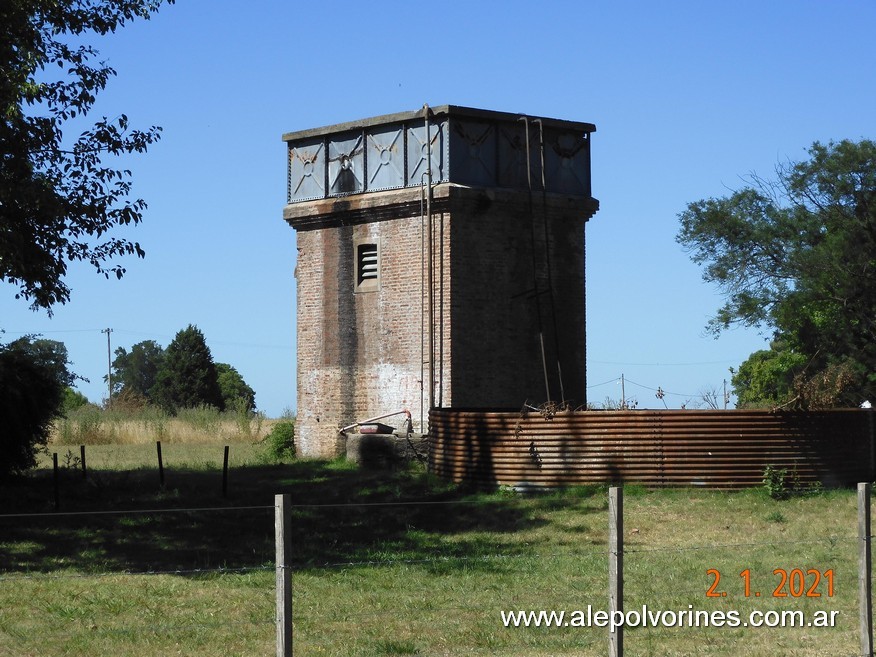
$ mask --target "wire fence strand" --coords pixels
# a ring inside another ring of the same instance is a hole
[[[45,518],[96,516],[108,516],[153,515],[167,513],[201,513],[276,509],[274,505],[257,505],[255,506],[220,507],[165,508],[138,509],[116,510],[105,510],[62,512],[29,513],[7,514],[0,514],[0,519]]]
[[[527,573],[536,569],[546,571],[537,588],[499,591],[508,598],[497,601],[496,610],[486,611],[482,602],[466,603],[452,597],[466,594],[466,589],[442,591],[438,604],[434,599],[410,600],[394,597],[385,607],[344,611],[343,604],[356,604],[339,599],[340,608],[327,608],[324,600],[313,601],[299,592],[295,622],[318,625],[325,636],[327,626],[354,622],[387,625],[405,614],[424,614],[407,622],[427,622],[430,615],[449,616],[493,613],[502,605],[509,609],[534,603],[555,605],[580,599],[607,598],[607,587],[593,588],[590,575],[572,572],[565,564],[551,574],[556,565],[546,562],[571,562],[579,567],[587,560],[608,557],[608,543],[569,543],[563,546],[522,542],[518,548],[482,552],[453,554],[453,550],[474,550],[469,546],[448,541],[435,548],[445,552],[423,556],[410,555],[412,549],[389,545],[380,557],[319,562],[305,561],[280,566],[320,579],[308,581],[331,581],[336,571],[348,569],[403,568],[407,567],[442,568],[459,564],[474,567],[478,564],[502,564],[494,570]],[[704,596],[710,581],[705,577],[702,584],[688,580],[687,586],[674,586],[669,593],[659,590],[648,562],[662,562],[654,556],[672,557],[681,553],[768,551],[762,554],[778,554],[819,545],[846,550],[860,542],[859,536],[844,533],[816,538],[704,543],[685,545],[654,543],[637,534],[622,550],[627,557],[627,593],[631,597],[674,600],[680,597]],[[263,554],[260,565],[112,570],[92,572],[36,572],[0,571],[0,582],[14,584],[21,581],[169,576],[220,576],[275,571],[279,567]],[[376,508],[420,507],[449,509],[462,506],[514,505],[521,510],[538,510],[541,501],[571,509],[592,499],[568,496],[544,498],[506,498],[439,500],[397,500],[366,502],[336,502],[290,505],[293,511]],[[50,519],[169,514],[197,514],[277,510],[277,505],[236,506],[82,511],[0,515],[0,520],[29,518]],[[148,633],[219,630],[237,627],[274,625],[274,619],[226,619],[215,622],[168,622],[155,625],[135,624],[117,628],[100,622],[76,627],[98,633],[137,636]],[[308,637],[304,646],[335,646],[338,640]],[[18,627],[0,614],[4,633],[16,639]],[[69,625],[47,632],[57,638],[77,636],[69,631]],[[479,654],[477,645],[472,650],[460,648],[459,654]],[[836,653],[836,657],[855,657],[854,653]],[[261,593],[273,593],[269,584]]]

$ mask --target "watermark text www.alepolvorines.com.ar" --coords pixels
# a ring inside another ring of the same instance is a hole
[[[633,610],[608,612],[588,605],[585,609],[568,611],[562,610],[534,610],[500,611],[501,622],[507,628],[532,627],[593,627],[608,628],[612,632],[621,627],[664,627],[671,628],[694,627],[769,627],[831,628],[836,626],[839,610],[816,610],[807,615],[801,610],[755,610],[746,614],[737,610],[715,611],[695,610],[691,604],[687,609],[673,610],[652,610],[646,605]]]

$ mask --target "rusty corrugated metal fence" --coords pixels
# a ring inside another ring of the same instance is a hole
[[[442,409],[430,411],[430,469],[439,476],[480,486],[515,485],[524,482],[551,487],[610,482],[638,483],[651,487],[698,486],[713,488],[736,488],[760,485],[766,465],[785,468],[802,483],[820,481],[829,487],[874,480],[874,411],[857,409],[807,412],[660,410],[560,412],[553,416],[536,412]]]

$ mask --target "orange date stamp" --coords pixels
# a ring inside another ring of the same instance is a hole
[[[774,587],[771,594],[772,598],[808,598],[833,597],[835,593],[833,569],[821,570],[812,568],[808,569],[798,568],[789,569],[777,568],[772,571],[773,579],[768,585]],[[718,598],[728,596],[728,588],[733,589],[735,593],[741,594],[745,597],[761,597],[762,593],[758,586],[753,588],[752,570],[747,568],[738,573],[742,581],[734,587],[722,588],[722,573],[717,569],[707,569],[707,576],[711,578],[711,583],[706,592],[706,596]]]

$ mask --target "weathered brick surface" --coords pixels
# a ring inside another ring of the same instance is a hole
[[[594,210],[579,198],[533,198],[520,192],[474,190],[447,184],[435,187],[434,264],[436,404],[445,406],[518,408],[527,400],[535,404],[547,399],[540,343],[543,338],[551,397],[560,400],[560,369],[565,397],[577,404],[586,402],[584,274],[584,224]],[[427,295],[423,292],[425,259],[421,254],[422,220],[417,207],[418,189],[287,206],[286,219],[298,229],[298,290],[298,407],[297,434],[299,453],[309,456],[333,456],[343,452],[340,427],[377,415],[410,409],[416,430],[420,430],[421,400],[428,401],[428,352],[424,360],[421,350],[429,346],[421,317]],[[380,288],[374,292],[355,293],[354,244],[361,239],[380,243]]]
[[[338,429],[355,421],[404,409],[411,410],[415,428],[419,429],[421,402],[421,373],[429,373],[420,350],[428,347],[422,327],[423,291],[421,260],[421,221],[418,215],[353,226],[329,227],[298,232],[298,410],[297,433],[302,454],[317,456],[334,456],[341,450],[336,438]],[[355,293],[353,242],[361,239],[380,244],[380,285],[377,291]],[[402,417],[388,420],[392,423],[401,422]]]
[[[452,397],[455,406],[520,408],[527,400],[531,403],[566,400],[575,405],[586,403],[584,263],[584,222],[580,213],[556,212],[536,198],[530,211],[527,195],[497,201],[485,194],[482,202],[472,204],[462,213],[456,213],[451,222],[451,289]]]

